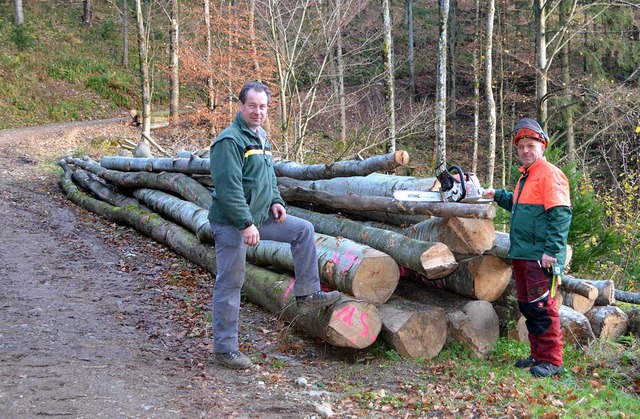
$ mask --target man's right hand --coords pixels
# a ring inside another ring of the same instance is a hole
[[[260,238],[259,231],[255,225],[252,225],[240,231],[241,232],[244,243],[249,246],[256,246],[259,242]]]
[[[495,195],[495,189],[491,188],[487,188],[489,189],[485,189],[482,195],[485,198],[490,199],[494,199]]]

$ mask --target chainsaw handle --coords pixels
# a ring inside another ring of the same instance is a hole
[[[454,170],[458,173],[459,177],[459,181],[461,185],[461,197],[458,199],[460,200],[464,199],[466,196],[466,188],[464,179],[465,175],[461,168],[460,167],[456,165],[452,165],[447,169],[450,174]]]

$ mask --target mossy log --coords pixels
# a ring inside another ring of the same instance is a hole
[[[376,339],[381,329],[381,323],[380,314],[375,305],[361,300],[344,297],[330,307],[307,311],[298,311],[292,291],[294,278],[288,275],[274,273],[266,269],[248,265],[243,290],[249,300],[261,306],[271,312],[280,314],[282,319],[293,322],[296,328],[335,346],[361,349],[370,346]]]
[[[399,268],[397,264],[389,255],[365,245],[343,238],[338,238],[316,233],[316,242],[320,272],[322,282],[326,284],[331,288],[375,304],[381,304],[387,301],[393,293],[399,281]],[[262,266],[272,265],[293,272],[293,258],[288,244],[269,241],[262,241],[255,247],[248,247],[247,258],[254,264]]]
[[[151,211],[134,197],[125,195],[119,191],[112,185],[105,182],[94,174],[79,168],[78,168],[72,172],[72,180],[86,190],[91,192],[98,198],[115,206],[124,207],[135,205],[144,211]]]
[[[317,213],[289,206],[288,213],[307,220],[311,222],[317,232],[337,237],[345,237],[359,243],[365,244],[389,255],[399,264],[421,273],[431,280],[443,277],[451,273],[458,266],[454,256],[447,246],[441,243],[433,243],[414,240],[400,234],[367,226],[361,223]]]
[[[640,293],[637,293],[615,289],[614,292],[614,297],[616,301],[620,301],[628,303],[636,304],[640,304]]]
[[[622,335],[627,332],[628,326],[628,317],[619,307],[613,306],[595,306],[584,314],[589,320],[596,337],[608,340],[615,340]]]
[[[106,180],[118,186],[130,189],[148,188],[172,192],[181,196],[186,200],[195,203],[203,208],[208,209],[212,202],[211,192],[207,188],[188,176],[182,173],[160,173],[134,172],[130,173],[111,170],[102,167],[95,162],[87,158],[81,159],[66,157],[65,159],[66,163],[75,165],[95,174],[101,178]]]
[[[397,351],[402,357],[432,359],[438,355],[446,342],[447,330],[447,319],[446,314],[442,308],[428,306],[395,296],[384,304],[378,306],[382,322],[382,330],[381,335],[387,344]]]

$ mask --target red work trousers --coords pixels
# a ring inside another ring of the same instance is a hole
[[[545,361],[558,366],[562,366],[562,356],[563,344],[559,313],[556,307],[555,289],[552,290],[552,273],[547,269],[543,269],[538,261],[513,260],[513,264],[519,308],[526,319],[526,324],[529,335],[529,339],[532,357],[539,362]],[[558,284],[553,284],[556,289]]]

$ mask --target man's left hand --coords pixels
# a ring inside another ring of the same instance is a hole
[[[552,268],[555,263],[556,263],[557,259],[553,257],[546,254],[542,254],[541,266],[544,268]]]
[[[271,211],[274,218],[277,223],[279,223],[285,220],[286,218],[286,210],[283,205],[279,204],[280,203],[276,203],[271,206]]]

